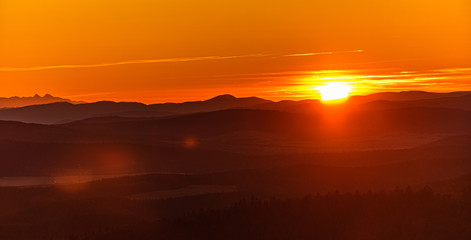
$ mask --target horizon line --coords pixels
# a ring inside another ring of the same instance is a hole
[[[216,95],[216,96],[198,100],[192,100],[177,102],[167,101],[169,102],[163,102],[145,103],[138,101],[129,101],[109,100],[105,99],[101,100],[88,102],[83,100],[77,100],[69,99],[75,96],[55,96],[51,94],[47,93],[42,96],[40,94],[36,94],[32,96],[18,96],[4,97],[0,97],[0,99],[23,98],[34,98],[35,96],[39,96],[39,98],[44,98],[47,96],[58,98],[71,101],[71,102],[63,101],[68,103],[75,104],[83,104],[103,102],[126,103],[140,103],[146,105],[173,103],[199,102],[208,100],[223,96],[230,96],[238,99],[243,98],[251,98],[253,97],[270,101],[277,102],[288,100],[287,99],[276,101],[271,100],[266,98],[259,97],[254,95],[248,96],[243,96],[239,97],[228,93]],[[438,93],[442,93],[446,94],[451,93],[464,93],[468,92],[471,93],[471,91],[457,91],[437,92],[417,90],[403,90],[399,91],[385,91],[377,92],[366,94],[352,94],[347,98],[362,96],[367,96],[380,93],[401,93],[412,92],[433,93],[431,94]],[[305,98],[298,100],[294,100],[292,101],[315,100],[322,100],[319,98]],[[57,103],[62,101],[56,101],[58,102],[49,102],[52,103]],[[70,103],[72,102],[78,102],[79,103]]]

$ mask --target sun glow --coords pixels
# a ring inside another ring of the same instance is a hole
[[[317,88],[320,94],[322,102],[323,101],[329,101],[342,100],[347,98],[352,90],[350,86],[346,83],[340,82],[329,82]]]

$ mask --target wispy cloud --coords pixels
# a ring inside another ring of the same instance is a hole
[[[177,58],[155,59],[139,60],[135,60],[116,62],[109,63],[87,64],[82,64],[60,65],[47,66],[25,67],[12,67],[0,68],[0,71],[34,71],[45,70],[58,69],[81,68],[92,68],[114,66],[136,64],[164,63],[179,62],[201,61],[210,60],[214,60],[231,59],[238,58],[257,57],[266,56],[268,55],[257,54],[252,55],[227,56],[215,56],[195,57]]]
[[[44,66],[22,67],[0,67],[0,71],[5,72],[33,71],[61,69],[93,68],[115,66],[135,64],[167,63],[188,62],[201,61],[218,60],[233,59],[244,58],[267,57],[294,57],[305,56],[326,55],[346,53],[359,53],[364,50],[353,50],[351,51],[323,52],[313,53],[285,54],[286,55],[264,54],[251,54],[245,55],[223,56],[212,56],[194,57],[174,58],[154,59],[138,60],[134,60],[115,62],[108,63],[86,64],[78,64],[58,65]]]
[[[306,53],[290,54],[284,55],[282,56],[289,57],[296,57],[307,56],[324,55],[329,55],[343,53],[360,53],[364,51],[362,50],[348,50],[350,51],[345,51],[327,52],[322,52]]]

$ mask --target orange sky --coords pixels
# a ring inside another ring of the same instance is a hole
[[[24,96],[47,93],[86,101],[107,100],[155,102],[205,99],[219,94],[230,93],[240,97],[254,95],[276,100],[319,97],[312,89],[326,81],[345,81],[350,83],[356,93],[416,89],[434,91],[471,90],[471,2],[467,0],[400,0],[390,1],[368,0],[313,0],[269,1],[229,0],[225,1],[205,0],[112,0],[1,0],[0,8],[0,96]]]

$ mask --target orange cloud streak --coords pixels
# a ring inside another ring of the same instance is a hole
[[[135,64],[144,64],[161,63],[184,62],[200,61],[217,60],[233,59],[240,58],[263,57],[296,57],[303,56],[326,55],[348,53],[360,53],[364,50],[352,50],[350,51],[322,52],[314,53],[286,54],[288,55],[261,54],[236,55],[234,56],[211,56],[195,57],[173,58],[158,59],[136,60],[123,61],[110,63],[86,64],[57,65],[51,66],[20,67],[0,67],[0,71],[6,72],[23,71],[38,71],[45,70],[62,69],[91,68],[104,67],[124,65]]]

